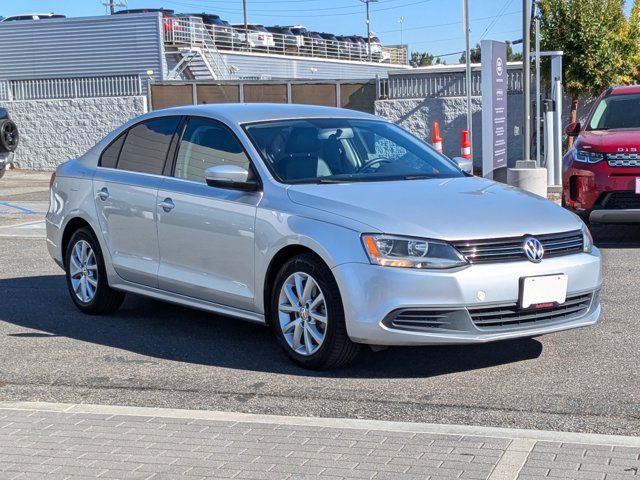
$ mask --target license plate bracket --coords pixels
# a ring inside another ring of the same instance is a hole
[[[520,284],[519,307],[522,309],[528,309],[537,305],[547,305],[551,304],[558,305],[566,302],[568,286],[568,275],[564,274],[553,274],[549,275],[528,277],[524,277],[520,279]]]

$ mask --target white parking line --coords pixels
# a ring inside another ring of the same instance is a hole
[[[35,238],[46,238],[46,230],[45,219],[41,220],[15,224],[0,226],[0,237],[12,237]]]

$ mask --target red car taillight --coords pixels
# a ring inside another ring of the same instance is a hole
[[[258,35],[258,40],[264,40],[265,37],[262,35]]]
[[[53,172],[50,179],[49,185],[49,189],[51,189],[52,188],[56,178],[56,174],[57,173]]]

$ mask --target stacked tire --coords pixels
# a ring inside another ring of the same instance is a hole
[[[16,124],[12,120],[5,118],[0,120],[0,179],[4,174],[9,164],[9,160],[13,153],[17,148],[19,141],[19,132]],[[4,161],[2,161],[4,156]]]

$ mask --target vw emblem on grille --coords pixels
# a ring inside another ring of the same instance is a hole
[[[544,248],[542,244],[538,239],[532,237],[528,237],[524,239],[523,248],[524,252],[528,260],[534,263],[540,263],[544,256]]]

